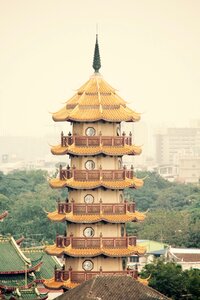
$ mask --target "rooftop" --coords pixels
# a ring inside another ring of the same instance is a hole
[[[74,257],[82,257],[80,256],[89,257],[93,257],[101,255],[104,255],[110,257],[124,257],[129,256],[134,254],[137,255],[141,255],[145,253],[145,248],[140,246],[130,246],[122,248],[103,248],[105,247],[99,248],[87,248],[83,249],[73,248],[70,246],[62,248],[60,247],[56,247],[56,245],[52,245],[54,246],[47,246],[46,249],[47,253],[51,255],[56,255],[61,256],[65,254],[66,255]]]
[[[80,299],[89,300],[95,300],[99,299],[110,300],[162,300],[170,299],[157,291],[149,287],[142,284],[129,276],[118,276],[112,275],[114,276],[97,276],[89,280],[84,282],[80,285],[71,290],[56,298],[56,300],[82,300]]]
[[[91,189],[100,187],[104,187],[110,189],[124,189],[129,187],[130,188],[139,188],[143,186],[143,180],[135,177],[131,178],[133,179],[127,178],[124,179],[126,180],[117,180],[113,181],[99,180],[91,181],[93,180],[87,181],[81,181],[75,180],[72,178],[64,180],[60,180],[59,178],[53,179],[52,178],[49,182],[51,187],[53,188],[57,188],[70,187],[76,189]]]
[[[29,258],[32,260],[35,260],[42,256],[42,264],[40,268],[40,269],[35,272],[36,277],[36,281],[43,281],[44,279],[48,279],[53,277],[54,271],[55,266],[59,268],[59,267],[63,266],[62,265],[56,257],[54,256],[47,255],[45,251],[44,252],[44,247],[33,247],[35,248],[30,248],[22,249],[23,253]]]
[[[74,155],[95,155],[102,154],[114,156],[131,155],[138,155],[140,154],[142,150],[139,146],[131,145],[125,145],[120,147],[114,146],[105,146],[99,145],[101,146],[87,147],[82,147],[71,144],[73,145],[63,146],[59,145],[51,148],[51,152],[55,155],[71,154]]]
[[[127,107],[126,102],[122,99],[116,94],[116,90],[109,85],[102,77],[100,74],[95,72],[93,76],[81,87],[77,91],[77,92],[72,98],[68,100],[63,108],[57,112],[53,114],[53,121],[66,121],[89,122],[103,121],[114,122],[129,121],[134,122],[140,120],[140,115]]]
[[[41,257],[39,257],[35,260],[32,261],[25,256],[17,244],[13,237],[4,237],[0,236],[0,274],[13,274],[11,273],[17,274],[21,273],[30,272],[37,269],[41,264]]]
[[[81,223],[85,224],[90,223],[96,223],[102,221],[104,221],[110,223],[122,223],[138,221],[142,221],[145,219],[145,215],[142,213],[136,211],[132,213],[128,212],[124,214],[109,214],[111,215],[105,214],[86,214],[74,215],[72,212],[68,213],[59,214],[57,210],[56,212],[48,213],[48,217],[51,221],[58,222],[68,221],[74,223]]]

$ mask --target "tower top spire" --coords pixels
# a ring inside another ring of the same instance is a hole
[[[98,34],[96,34],[96,40],[94,53],[93,64],[93,68],[95,71],[95,73],[98,73],[100,68],[101,68],[100,52],[99,51],[98,36]]]

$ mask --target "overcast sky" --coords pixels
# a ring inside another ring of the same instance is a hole
[[[102,67],[100,71],[107,82],[117,89],[120,96],[129,102],[131,108],[142,113],[142,118],[150,127],[152,123],[165,124],[176,126],[187,126],[190,119],[200,118],[200,0],[194,0],[58,0],[0,0],[0,134],[21,135],[41,135],[52,130],[54,125],[49,112],[57,111],[63,106],[63,102],[70,98],[74,93],[93,73],[92,64],[97,22],[99,29],[99,39]]]

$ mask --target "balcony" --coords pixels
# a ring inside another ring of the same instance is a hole
[[[68,136],[64,136],[63,132],[61,132],[61,147],[65,147],[69,146],[73,144],[76,146],[81,147],[90,147],[105,146],[109,146],[122,147],[125,145],[132,145],[132,136],[131,131],[128,137],[124,132],[122,136],[101,136],[103,135],[95,136],[78,136],[69,134]]]
[[[69,166],[65,169],[64,170],[60,164],[59,173],[59,179],[61,180],[65,180],[73,178],[76,181],[101,181],[99,180],[106,181],[114,181],[125,180],[126,178],[131,179],[133,179],[134,175],[134,171],[132,166],[130,170],[127,170],[125,166],[124,165],[123,169],[117,170],[102,170],[101,166],[100,169],[96,170],[78,170],[74,167],[70,168]]]
[[[55,282],[63,282],[68,280],[71,282],[77,283],[81,283],[94,277],[98,275],[100,276],[123,275],[128,275],[136,279],[138,278],[138,273],[137,269],[135,270],[127,270],[129,269],[122,271],[103,271],[101,267],[99,271],[73,271],[72,268],[69,268],[69,270],[61,270],[55,269],[54,278]]]
[[[123,203],[103,203],[101,199],[99,203],[85,204],[87,203],[75,203],[72,199],[71,203],[65,202],[59,202],[59,200],[57,206],[58,212],[59,214],[63,214],[72,212],[75,215],[82,215],[86,214],[95,215],[103,214],[104,215],[120,214],[122,215],[127,213],[127,212],[131,213],[135,213],[135,202],[129,203],[126,201]]]
[[[136,238],[135,236],[115,237],[102,237],[102,235],[99,236],[101,237],[92,237],[88,238],[84,237],[75,237],[74,238],[72,234],[68,237],[67,237],[59,235],[56,237],[56,247],[60,248],[64,248],[70,246],[75,249],[98,249],[103,248],[107,249],[120,248],[126,248],[129,246],[136,246]]]

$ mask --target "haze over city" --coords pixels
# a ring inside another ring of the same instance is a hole
[[[1,46],[0,67],[0,135],[27,135],[40,136],[53,131],[54,124],[49,113],[58,110],[61,104],[74,94],[75,90],[93,74],[92,62],[97,22],[102,66],[100,71],[104,77],[135,110],[142,113],[142,119],[150,126],[154,124],[163,124],[175,126],[187,126],[190,119],[199,118],[199,104],[200,92],[199,88],[200,68],[199,54],[200,50],[200,1],[175,0],[161,1],[157,0],[93,1],[89,0],[81,1],[53,1],[49,0],[37,1],[14,0],[8,1],[0,0],[0,42]]]

